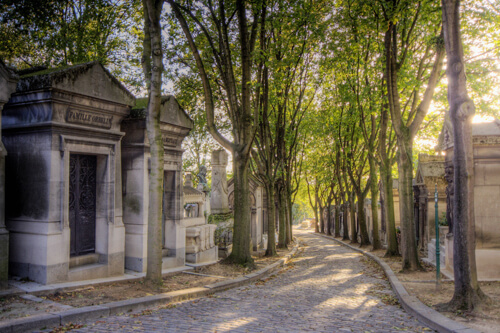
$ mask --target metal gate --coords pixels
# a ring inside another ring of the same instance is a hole
[[[70,246],[70,256],[78,256],[95,252],[96,214],[96,174],[97,160],[96,156],[88,155],[70,154],[70,161],[69,201],[69,219],[71,235]]]

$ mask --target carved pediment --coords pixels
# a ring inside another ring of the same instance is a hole
[[[135,97],[106,69],[98,62],[92,62],[66,67],[52,68],[22,75],[17,87],[17,92],[33,91],[31,90],[54,88],[74,93],[93,97],[125,105],[133,106],[135,102]]]
[[[17,80],[20,78],[9,68],[0,60],[0,103],[6,103],[9,99],[11,94],[15,92]]]
[[[438,140],[438,145],[436,146],[436,150],[439,151],[444,151],[452,147],[453,147],[453,126],[450,118],[449,111],[445,111],[445,117],[441,133],[440,134]]]
[[[161,105],[161,109],[160,122],[190,129],[194,128],[193,127],[193,122],[182,107],[179,104],[177,100],[172,95],[162,97]]]

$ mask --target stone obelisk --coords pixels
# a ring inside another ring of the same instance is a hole
[[[228,196],[228,192],[227,177],[226,169],[228,162],[228,155],[225,150],[216,150],[212,152],[212,186],[210,202],[211,210],[211,214],[221,214],[229,212]]]

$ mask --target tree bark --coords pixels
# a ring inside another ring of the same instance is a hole
[[[283,186],[279,185],[278,186],[278,190],[277,192],[279,205],[278,203],[279,215],[279,227],[278,244],[278,248],[287,248],[286,239],[287,228],[286,213],[286,200]]]
[[[385,215],[387,223],[386,229],[387,239],[387,249],[385,255],[387,257],[398,256],[400,255],[398,247],[397,237],[396,233],[394,204],[393,191],[393,183],[392,172],[388,170],[385,165],[388,165],[384,162],[380,170],[382,185],[382,190],[384,193],[384,204],[381,208],[385,210]]]
[[[381,248],[381,245],[379,233],[378,207],[378,200],[379,194],[377,176],[376,167],[374,161],[370,161],[370,171],[372,174],[370,178],[372,180],[370,188],[371,196],[372,223],[372,244],[373,250],[377,250]]]
[[[236,151],[233,158],[234,188],[234,223],[235,227],[233,229],[233,248],[231,253],[227,260],[235,264],[246,265],[253,262],[251,255],[251,210],[249,196],[250,196],[249,181],[248,159],[243,153],[243,156]]]
[[[163,189],[164,163],[163,159],[164,151],[163,142],[160,127],[160,121],[162,74],[163,69],[162,58],[162,48],[160,18],[163,1],[145,0],[143,2],[144,9],[145,31],[143,65],[144,73],[148,84],[149,96],[146,119],[147,134],[149,139],[150,151],[151,169],[149,175],[149,191],[147,260],[146,281],[155,285],[161,285],[162,281],[162,244]]]
[[[381,114],[380,135],[378,151],[380,158],[380,165],[381,193],[383,203],[381,207],[386,221],[386,229],[387,249],[385,255],[386,257],[399,256],[399,252],[396,233],[394,207],[393,190],[392,165],[391,159],[388,155],[388,145],[387,134],[390,129],[388,125],[389,117],[388,105],[386,104],[382,106]]]
[[[332,220],[331,203],[332,202],[330,198],[329,197],[326,208],[327,210],[327,216],[326,231],[326,235],[332,236]]]
[[[335,209],[334,228],[334,237],[340,237],[340,209],[341,211],[340,202],[338,195],[335,201]]]
[[[291,191],[290,186],[292,185],[288,182],[287,181],[286,188],[286,193],[287,213],[287,224],[286,243],[287,245],[291,243],[293,235],[292,236],[293,217],[292,210]]]
[[[350,215],[351,235],[351,243],[353,244],[357,244],[358,242],[358,235],[356,225],[356,217],[355,206],[354,193],[351,192],[349,195],[349,201]]]
[[[268,230],[268,242],[265,256],[277,256],[276,247],[276,241],[275,237],[276,231],[275,210],[275,206],[274,185],[270,182],[266,183],[267,198]]]
[[[342,221],[343,225],[343,229],[342,240],[346,241],[349,240],[349,210],[348,201],[344,201],[343,208]]]
[[[366,196],[361,193],[356,193],[357,197],[357,200],[358,214],[357,214],[360,231],[360,246],[370,245],[370,242],[367,228],[366,219],[366,214],[364,208],[364,203]]]
[[[416,235],[413,206],[413,189],[412,184],[413,174],[412,155],[411,157],[412,149],[411,140],[407,139],[403,144],[399,143],[398,147],[405,147],[398,152],[399,192],[399,201],[401,222],[401,234],[402,267],[403,270],[413,270],[422,269],[419,261],[416,240]]]
[[[450,308],[470,311],[476,308],[486,296],[482,293],[477,280],[477,273],[475,259],[475,227],[474,204],[474,173],[472,135],[472,121],[475,111],[474,102],[468,97],[462,44],[460,30],[460,0],[442,0],[444,37],[447,56],[448,98],[450,109],[450,116],[453,127],[454,198],[453,202],[454,232],[454,269],[455,285],[453,297],[449,304]]]

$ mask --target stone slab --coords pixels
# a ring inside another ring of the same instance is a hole
[[[109,309],[109,315],[115,315],[132,311],[160,304],[164,302],[169,303],[170,299],[162,294],[159,295],[146,296],[144,297],[131,299],[103,304],[104,305],[100,305]]]
[[[61,312],[55,313],[55,314],[59,315],[60,319],[61,325],[65,325],[72,322],[77,322],[85,320],[89,320],[98,319],[102,317],[109,316],[110,312],[109,307],[101,306],[98,305],[94,306],[90,306],[72,309]]]
[[[209,288],[212,292],[225,290],[228,289],[241,286],[245,284],[249,281],[249,279],[245,277],[241,277],[230,280],[222,281],[211,284],[205,286],[205,288]]]
[[[30,332],[34,330],[39,330],[60,325],[60,316],[53,314],[47,313],[45,314],[41,314],[30,316],[31,317],[20,318],[0,324],[0,333]]]

